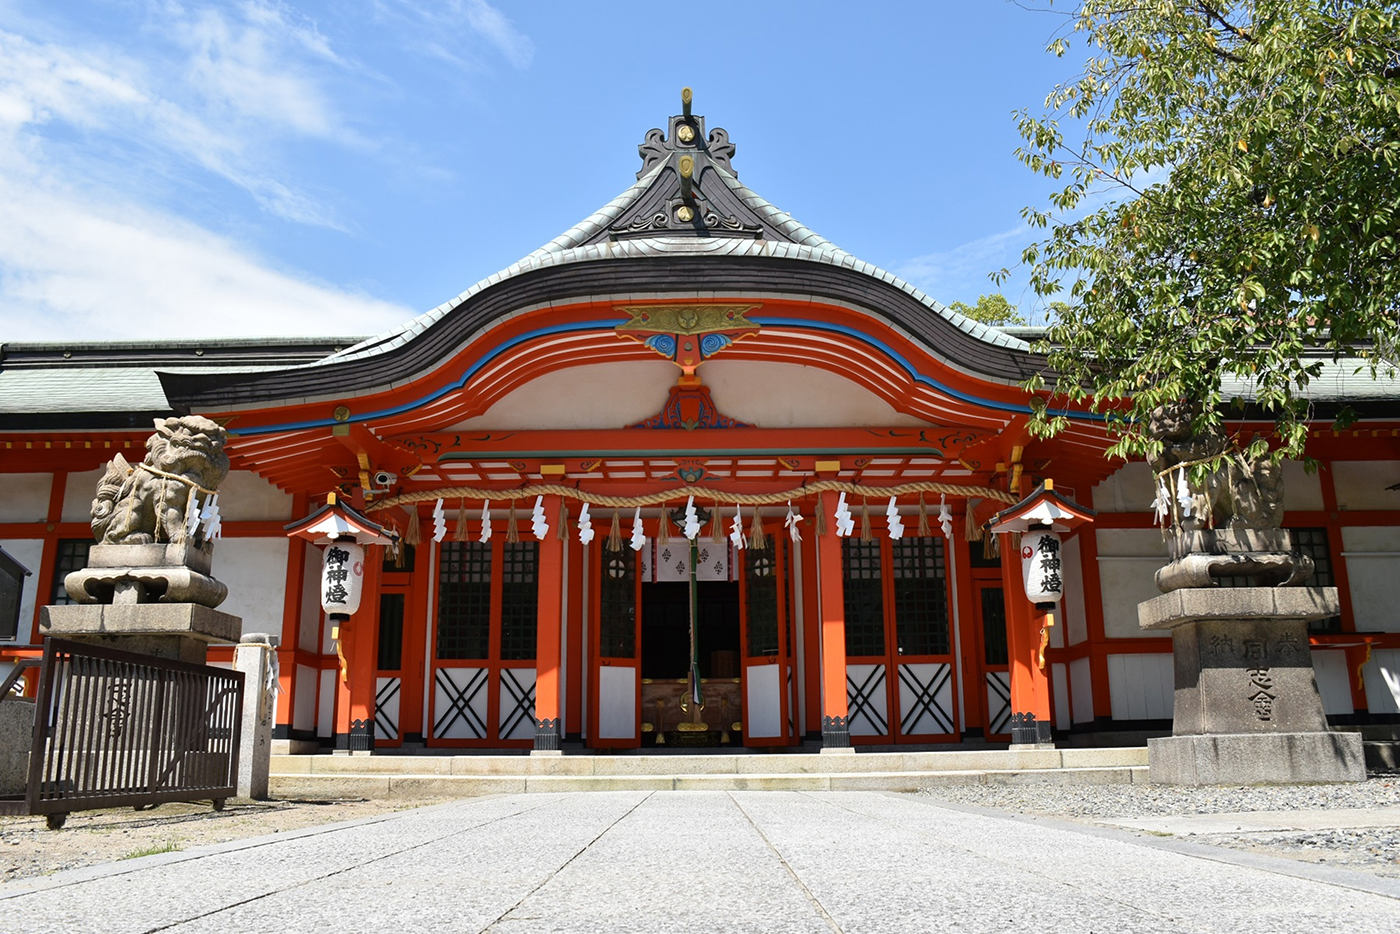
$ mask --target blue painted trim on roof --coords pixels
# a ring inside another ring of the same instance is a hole
[[[877,348],[902,367],[914,381],[928,386],[951,397],[991,409],[1026,414],[1032,411],[1028,405],[997,402],[963,392],[921,373],[905,358],[891,346],[856,329],[842,325],[808,319],[749,315],[749,320],[760,325],[789,326],[838,333],[851,337]],[[1065,409],[1048,409],[1049,414],[1080,420],[1105,421],[1104,415]]]
[[[618,322],[616,318],[603,322],[595,320],[550,326],[525,332],[513,339],[501,344],[466,369],[458,380],[422,397],[399,406],[351,416],[349,422],[362,422],[401,414],[437,400],[448,393],[461,388],[478,372],[506,350],[525,342],[540,337],[591,330],[613,330]],[[262,427],[244,432],[235,431],[235,435],[252,436],[284,431],[300,430],[319,427],[328,427],[338,423],[330,418]]]
[[[930,387],[953,398],[989,409],[1024,414],[1032,412],[1029,406],[994,401],[957,390],[923,374],[891,346],[854,328],[810,319],[763,316],[751,316],[750,320],[759,325],[785,326],[840,333],[875,347],[894,361],[916,382]],[[610,331],[616,329],[617,319],[608,319],[569,323],[531,330],[499,345],[465,370],[459,379],[429,394],[402,405],[351,416],[350,422],[361,422],[398,415],[435,401],[450,392],[463,388],[474,375],[507,350],[536,338],[591,330]],[[339,423],[330,418],[275,425],[234,433],[241,436],[255,436],[278,432],[332,426]],[[1072,419],[1103,421],[1103,415],[1061,409],[1049,411],[1053,415],[1064,415]]]

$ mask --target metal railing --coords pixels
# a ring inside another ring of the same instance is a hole
[[[169,801],[212,800],[217,810],[236,792],[244,673],[57,639],[47,640],[41,665],[25,798],[0,800],[0,813],[45,814],[51,828],[61,827],[68,812],[98,808],[151,805]]]

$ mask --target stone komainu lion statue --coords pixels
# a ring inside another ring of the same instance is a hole
[[[118,453],[99,482],[92,506],[92,527],[96,540],[102,544],[146,544],[158,542],[182,542],[186,539],[187,511],[196,507],[189,499],[201,489],[214,492],[227,475],[230,464],[224,449],[228,433],[216,423],[199,415],[155,420],[156,433],[148,438],[146,459],[133,467]],[[208,497],[200,494],[199,506]]]
[[[1208,528],[1265,529],[1280,528],[1283,516],[1283,478],[1280,466],[1268,456],[1256,460],[1239,451],[1229,451],[1230,443],[1218,430],[1198,434],[1193,428],[1193,420],[1200,412],[1199,407],[1179,402],[1160,406],[1152,412],[1149,421],[1149,433],[1163,444],[1162,452],[1150,462],[1155,475],[1159,475],[1182,464],[1192,464],[1224,454],[1223,463],[1210,472],[1201,487],[1191,483],[1192,516],[1181,521],[1184,529]],[[1168,477],[1165,487],[1169,494],[1173,493],[1176,481]]]

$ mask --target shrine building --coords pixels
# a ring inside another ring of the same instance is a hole
[[[0,662],[40,651],[39,605],[67,602],[64,575],[86,565],[94,487],[114,453],[139,461],[154,417],[199,413],[227,426],[233,471],[218,492],[223,523],[212,566],[245,630],[280,637],[276,737],[281,751],[410,747],[513,749],[936,744],[1045,737],[1086,745],[1133,741],[1171,730],[1173,670],[1170,639],[1138,629],[1137,603],[1157,594],[1152,574],[1167,560],[1148,465],[1111,460],[1101,418],[1070,409],[1068,430],[1045,441],[1027,432],[1031,398],[1020,383],[1044,368],[1035,328],[986,326],[955,313],[909,283],[840,249],[746,186],[727,133],[689,111],[645,134],[635,184],[544,246],[399,328],[373,337],[21,343],[0,345],[0,545],[30,570],[17,626],[0,634]],[[1311,582],[1340,589],[1341,616],[1312,625],[1312,660],[1326,710],[1334,726],[1400,723],[1400,385],[1331,361],[1310,387],[1316,419],[1308,441],[1317,472],[1286,463],[1285,526],[1316,565]],[[1020,556],[985,529],[990,518],[1040,489],[1093,519],[1065,539],[1059,558],[1063,595],[1045,637],[1022,584]],[[330,500],[397,532],[402,546],[369,548],[360,610],[337,628],[321,612],[321,549],[287,533]],[[1246,414],[1228,423],[1244,440],[1269,427]],[[1330,419],[1345,401],[1361,419],[1339,432]]]

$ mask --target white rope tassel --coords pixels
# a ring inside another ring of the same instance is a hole
[[[1171,496],[1166,484],[1162,478],[1158,477],[1156,481],[1156,495],[1150,506],[1158,524],[1165,524],[1170,511],[1170,505]]]
[[[945,496],[940,493],[940,502],[938,520],[941,526],[945,539],[951,542],[953,535],[953,519],[951,511],[947,505]]]
[[[204,526],[204,540],[209,541],[214,541],[221,538],[221,518],[218,506],[218,493],[210,495],[204,502],[199,517]]]
[[[685,537],[692,542],[696,540],[701,530],[701,526],[695,506],[693,496],[687,498],[685,510],[685,520],[683,530]]]
[[[1179,470],[1176,491],[1177,502],[1183,518],[1190,518],[1193,513],[1193,505],[1191,492],[1187,480],[1187,471],[1184,467]]]
[[[443,500],[439,498],[436,501],[432,512],[433,524],[434,522],[432,538],[434,542],[441,542],[445,537],[447,533],[447,526],[443,504]]]
[[[480,543],[488,543],[492,535],[492,528],[490,514],[490,500],[484,501],[481,513],[481,528],[479,539]]]
[[[846,494],[843,490],[839,495],[834,515],[836,526],[836,536],[841,537],[849,537],[854,531],[854,519],[846,502]]]
[[[734,517],[731,526],[731,530],[729,536],[731,543],[736,550],[743,550],[746,546],[741,511],[741,507],[736,504]]]
[[[589,504],[584,502],[579,516],[578,525],[578,534],[580,543],[586,545],[590,543],[594,538],[596,534],[592,527],[591,518],[589,512]]]
[[[893,540],[898,540],[902,538],[905,530],[898,509],[897,498],[892,496],[889,500],[886,510],[887,525],[889,537]]]
[[[543,504],[543,495],[537,496],[532,512],[532,532],[538,541],[543,541],[548,534],[549,528]]]
[[[785,520],[785,525],[788,530],[791,540],[794,543],[802,541],[802,537],[799,525],[804,519],[800,512],[794,509],[790,500],[787,503],[787,512]]]
[[[630,541],[630,546],[635,551],[641,551],[645,546],[646,540],[643,523],[640,512],[640,506],[635,508]]]

